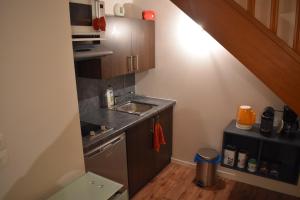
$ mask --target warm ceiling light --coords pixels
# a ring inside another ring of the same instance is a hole
[[[213,50],[215,50],[220,47],[220,44],[213,38],[198,24],[184,13],[182,12],[179,17],[178,20],[177,32],[178,40],[180,43],[183,50],[184,51],[191,55],[200,56],[206,55]]]

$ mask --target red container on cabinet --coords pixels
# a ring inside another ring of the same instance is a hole
[[[143,10],[142,16],[143,14],[143,19],[146,20],[153,20],[154,22],[155,18],[155,11],[151,10],[145,10],[144,12]]]

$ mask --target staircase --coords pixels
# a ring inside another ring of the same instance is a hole
[[[247,12],[251,16],[257,20],[268,29],[274,33],[274,35],[281,39],[283,41],[291,48],[300,55],[300,45],[299,36],[300,22],[299,18],[300,4],[300,0],[231,0],[240,6],[240,8]]]
[[[299,17],[300,9],[300,0],[170,0],[197,22],[222,45],[272,90],[287,104],[300,114],[300,21]]]

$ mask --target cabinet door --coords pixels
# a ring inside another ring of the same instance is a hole
[[[152,21],[148,21],[136,19],[133,19],[132,21],[134,28],[133,27],[132,38],[132,46],[133,64],[135,72],[144,71],[155,67],[155,23]]]
[[[158,115],[159,117],[159,121],[163,129],[164,134],[166,142],[166,144],[165,145],[161,145],[160,150],[159,152],[155,152],[156,164],[156,171],[157,173],[160,171],[170,163],[172,154],[172,138],[173,114],[173,107],[172,107],[165,110]]]
[[[130,73],[129,56],[131,56],[131,42],[132,32],[131,30],[132,26],[131,20],[127,18],[117,17],[106,17],[107,27],[106,26],[105,39],[107,40],[101,41],[102,47],[113,51],[113,54],[102,58],[101,60],[102,68],[102,78],[106,79],[109,78]]]
[[[127,142],[127,155],[128,173],[129,193],[130,198],[139,190],[151,180],[155,175],[155,156],[153,148],[152,135],[153,123],[152,118],[144,121],[129,129],[128,129],[126,138]]]

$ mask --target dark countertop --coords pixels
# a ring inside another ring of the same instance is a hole
[[[92,149],[96,146],[100,145],[115,137],[119,135],[129,128],[142,121],[156,115],[160,112],[176,104],[176,101],[156,98],[143,96],[134,96],[131,100],[138,102],[151,104],[156,105],[150,110],[141,116],[122,112],[101,108],[94,110],[92,110],[79,116],[81,121],[90,123],[98,125],[104,125],[114,129],[104,134],[100,134],[92,139],[89,135],[83,138],[83,143],[84,153]]]

